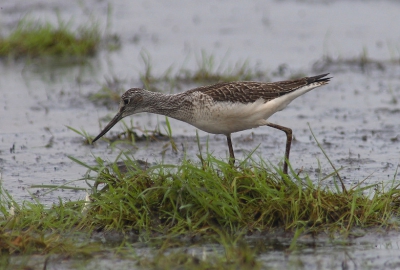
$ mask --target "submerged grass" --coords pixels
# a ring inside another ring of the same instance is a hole
[[[331,72],[351,69],[352,70],[359,70],[364,73],[374,70],[385,70],[388,66],[393,65],[400,65],[400,57],[396,57],[394,56],[389,59],[385,60],[374,59],[369,56],[366,48],[363,48],[362,52],[356,57],[347,58],[341,57],[336,57],[329,55],[324,55],[322,59],[318,61],[313,64],[313,71],[318,72],[330,70]]]
[[[220,82],[240,81],[259,80],[267,80],[265,73],[259,70],[250,68],[247,61],[237,62],[233,65],[228,65],[224,59],[218,62],[213,54],[208,54],[203,50],[198,58],[197,56],[197,69],[191,70],[182,67],[175,72],[174,73],[172,67],[166,70],[163,75],[159,76],[154,75],[150,55],[144,51],[140,54],[145,67],[145,71],[141,73],[140,78],[144,87],[149,90],[159,91],[158,85],[162,84],[166,84],[172,87],[180,86],[182,84],[202,84],[206,83],[210,84]]]
[[[258,248],[250,247],[249,244],[243,241],[238,242],[229,240],[226,242],[219,243],[224,247],[221,249],[213,249],[206,251],[204,247],[202,251],[196,253],[195,249],[179,248],[171,252],[171,248],[168,241],[159,249],[153,257],[145,257],[138,260],[138,265],[147,269],[149,268],[158,269],[239,269],[261,269],[261,263],[256,259],[258,251]]]

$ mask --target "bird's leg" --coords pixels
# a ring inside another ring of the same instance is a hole
[[[285,159],[283,169],[283,173],[286,174],[287,174],[288,168],[289,155],[291,146],[292,138],[292,130],[289,128],[281,126],[276,124],[270,123],[268,123],[267,126],[277,129],[278,129],[285,132],[287,137],[286,148],[285,155]]]
[[[227,141],[229,149],[230,157],[229,162],[233,167],[235,160],[234,152],[233,150],[231,138],[231,134],[227,135]]]

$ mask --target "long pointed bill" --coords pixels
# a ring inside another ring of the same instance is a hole
[[[109,123],[101,132],[92,142],[93,144],[96,141],[109,131],[114,125],[118,123],[118,121],[122,119],[122,113],[121,111],[116,114],[116,115]]]

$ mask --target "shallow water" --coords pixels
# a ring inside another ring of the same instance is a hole
[[[124,88],[140,86],[139,75],[145,69],[140,54],[145,51],[150,55],[154,74],[161,74],[171,66],[176,70],[182,67],[195,70],[202,50],[215,56],[216,61],[226,68],[246,59],[250,65],[265,71],[272,80],[285,79],[296,73],[311,75],[329,72],[333,78],[330,84],[314,90],[292,102],[285,110],[271,117],[270,121],[293,129],[295,138],[291,153],[291,164],[296,171],[302,170],[314,179],[333,171],[312,137],[308,124],[337,168],[344,167],[341,174],[349,186],[368,177],[366,184],[392,181],[399,166],[400,140],[400,66],[387,61],[400,58],[400,37],[392,25],[400,25],[400,3],[393,1],[269,1],[221,1],[210,3],[181,1],[169,2],[153,0],[147,1],[113,3],[110,32],[117,33],[121,37],[122,47],[120,51],[108,53],[103,51],[87,65],[55,67],[41,63],[7,62],[0,63],[0,170],[2,184],[17,201],[32,200],[32,194],[48,205],[60,197],[65,200],[76,200],[85,196],[84,192],[61,190],[42,196],[47,190],[29,189],[34,184],[61,184],[81,178],[87,170],[67,158],[71,156],[93,165],[95,155],[111,161],[119,154],[119,149],[112,151],[104,141],[93,146],[83,145],[83,139],[66,127],[82,128],[91,135],[97,135],[100,130],[98,119],[117,111],[97,106],[87,99],[88,94],[97,92],[106,79],[115,77],[121,80]],[[89,21],[87,11],[76,2],[54,1],[6,1],[0,4],[0,29],[4,35],[23,16],[57,21],[57,9],[62,18],[78,25]],[[195,135],[196,129],[186,124],[172,119],[173,137],[180,151],[175,154],[169,149],[163,155],[165,142],[138,142],[135,148],[128,148],[135,158],[154,162],[177,163],[185,157],[195,160],[198,153]],[[284,133],[265,127],[233,134],[234,151],[239,159],[257,147],[256,153],[273,164],[280,163],[284,152]],[[204,153],[207,146],[218,158],[226,158],[228,154],[224,136],[199,132]],[[131,118],[135,126],[153,131],[159,124],[163,132],[165,117],[142,114]],[[108,3],[103,1],[85,1],[86,6],[105,29]],[[293,261],[307,261],[308,256],[321,259],[323,266],[329,266],[327,256],[332,245],[308,252],[304,249]],[[361,264],[367,261],[361,258],[374,258],[383,250],[375,245],[357,246],[350,245]],[[323,67],[320,62],[325,54],[337,59],[358,59]],[[269,253],[260,259],[269,261],[270,255],[274,257],[274,263],[290,266],[284,254]],[[360,65],[360,56],[365,52],[379,64]],[[390,265],[395,252],[386,252],[385,257]],[[345,258],[346,251],[337,251],[338,257]],[[341,268],[334,259],[330,268]],[[86,187],[82,181],[68,184]],[[122,125],[117,125],[112,131],[119,132]],[[274,75],[278,69],[284,70],[278,75]],[[321,162],[321,173],[317,161]]]
[[[397,232],[369,231],[359,230],[356,236],[350,236],[346,238],[339,236],[333,238],[322,235],[315,237],[307,235],[301,236],[297,241],[298,248],[292,251],[288,249],[293,238],[281,232],[272,232],[267,235],[255,235],[246,238],[250,244],[261,251],[258,260],[263,269],[396,269],[400,266],[399,249],[400,238]],[[72,257],[67,255],[55,254],[48,257],[39,255],[29,256],[13,256],[10,260],[10,265],[17,266],[22,264],[32,267],[31,269],[42,269],[45,263],[47,269],[143,269],[137,262],[150,258],[156,254],[157,248],[147,246],[141,242],[125,248],[120,246],[117,250],[93,253],[89,256],[79,256]],[[212,260],[217,257],[224,258],[225,250],[221,245],[213,244],[192,244],[188,243],[185,247],[169,248],[165,255],[181,252],[194,257],[202,261]]]

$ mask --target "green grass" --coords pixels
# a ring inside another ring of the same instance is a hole
[[[68,25],[60,22],[58,27],[47,22],[43,23],[38,21],[22,20],[9,36],[0,38],[0,56],[16,58],[27,57],[33,58],[50,56],[65,57],[76,56],[74,57],[93,56],[97,52],[100,40],[100,33],[98,28],[94,25],[86,27],[86,26],[79,27],[76,31],[72,31]]]
[[[265,72],[259,70],[250,68],[247,61],[237,62],[232,65],[227,64],[225,59],[218,62],[213,55],[207,53],[202,51],[200,56],[197,57],[197,68],[193,70],[187,69],[183,67],[174,72],[173,67],[168,68],[163,75],[159,76],[154,75],[150,55],[144,51],[141,55],[144,66],[144,71],[140,75],[141,80],[144,87],[149,90],[160,91],[158,85],[163,84],[168,84],[172,87],[178,87],[183,84],[210,84],[220,82],[240,81],[259,80],[266,80]]]
[[[379,70],[384,71],[388,66],[393,65],[400,65],[400,57],[394,54],[393,53],[390,59],[374,59],[369,56],[367,48],[364,47],[359,55],[359,56],[347,58],[339,56],[340,57],[335,57],[328,54],[324,55],[321,60],[317,61],[313,64],[313,70],[316,72],[320,72],[328,70],[335,70],[358,69],[364,73],[373,70]]]
[[[78,130],[72,127],[68,126],[66,126],[68,129],[79,135],[83,138],[84,138],[84,144],[92,144],[92,141],[93,139],[84,129]]]
[[[390,187],[385,193],[383,188],[375,185],[362,188],[358,186],[344,192],[337,187],[332,190],[320,183],[315,184],[306,176],[304,180],[297,176],[289,177],[279,172],[273,174],[265,163],[244,165],[238,168],[232,168],[226,163],[209,156],[202,168],[190,161],[185,161],[179,165],[162,165],[154,166],[144,171],[133,169],[124,174],[103,168],[97,181],[107,183],[107,192],[97,192],[92,197],[91,209],[87,214],[94,216],[90,220],[90,224],[106,229],[132,229],[145,232],[157,232],[162,234],[211,233],[222,228],[233,233],[256,230],[261,231],[277,227],[292,230],[305,227],[308,232],[329,228],[335,230],[348,230],[356,226],[368,227],[373,226],[389,226],[393,216],[398,214],[399,192],[396,186]]]
[[[108,79],[106,78],[106,82],[102,84],[100,89],[98,92],[91,94],[88,96],[89,100],[93,101],[96,105],[101,105],[106,107],[110,109],[115,107],[115,105],[119,103],[122,93],[128,89],[124,89],[121,85],[126,82],[115,77]]]
[[[108,11],[106,28],[103,34],[97,22],[92,19],[91,22],[75,27],[71,27],[72,23],[64,21],[58,17],[58,25],[47,22],[25,18],[20,21],[8,36],[0,36],[0,58],[15,59],[43,59],[53,58],[60,60],[78,61],[84,57],[90,57],[95,55],[102,48],[112,51],[120,48],[121,44],[118,36],[114,34],[109,33],[111,12],[111,7],[109,4]],[[88,17],[92,17],[89,13]]]
[[[153,130],[143,130],[133,125],[133,120],[130,121],[129,125],[123,120],[119,122],[123,125],[123,131],[119,133],[112,133],[102,137],[101,140],[105,140],[110,142],[112,147],[122,143],[126,144],[127,143],[133,145],[139,141],[145,141],[149,142],[156,141],[170,141],[163,147],[165,152],[170,144],[173,151],[175,152],[177,151],[177,147],[172,137],[172,130],[170,126],[168,118],[166,116],[166,122],[167,124],[165,130],[166,134],[163,134],[160,130],[159,125]],[[79,130],[70,126],[66,126],[69,130],[77,134],[83,138],[83,144],[87,145],[91,145],[94,138],[94,136],[89,135],[83,128]],[[45,147],[51,147],[52,139]],[[105,120],[110,122],[111,118],[109,117],[104,117]],[[139,136],[137,131],[143,133]],[[100,131],[102,128],[100,125]]]
[[[176,76],[176,80],[184,82],[195,83],[214,83],[219,82],[242,81],[246,81],[258,79],[265,79],[265,73],[255,69],[250,68],[247,61],[238,62],[233,65],[228,65],[223,59],[218,63],[213,55],[208,55],[205,51],[201,51],[201,56],[197,58],[197,68],[193,71],[185,69],[181,69]]]
[[[0,253],[9,257],[14,254],[67,254],[79,256],[99,251],[126,254],[135,249],[131,242],[122,237],[115,247],[106,247],[92,241],[89,236],[93,232],[116,232],[123,235],[134,232],[138,240],[158,251],[149,257],[132,258],[143,267],[161,268],[188,267],[199,269],[224,269],[261,267],[256,258],[259,250],[251,246],[242,237],[248,233],[272,231],[279,228],[292,233],[293,239],[290,245],[285,247],[288,251],[296,249],[298,236],[306,234],[331,233],[349,234],[355,228],[396,228],[398,224],[400,193],[396,181],[386,185],[376,184],[363,187],[359,185],[342,190],[334,177],[335,184],[331,187],[323,182],[337,174],[337,170],[323,179],[312,180],[306,175],[299,176],[291,170],[290,176],[282,174],[281,170],[272,168],[262,161],[255,162],[250,156],[235,167],[210,155],[203,155],[201,163],[188,160],[176,165],[160,164],[141,169],[136,162],[127,156],[121,155],[127,168],[126,172],[119,171],[118,165],[106,166],[103,160],[97,157],[97,166],[91,166],[73,158],[77,162],[88,169],[86,180],[91,191],[90,201],[60,202],[48,208],[36,201],[19,204],[4,190],[0,190]],[[222,248],[224,254],[217,253],[205,260],[199,255],[194,255],[185,251],[188,243],[181,239],[187,237],[201,239],[201,243],[218,243]],[[94,171],[98,176],[89,177]],[[75,235],[81,235],[78,242]],[[11,205],[14,210],[10,212]]]

